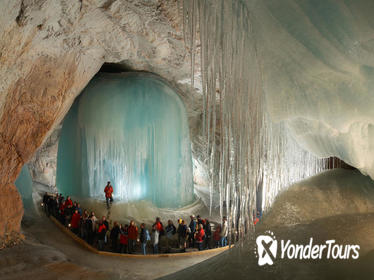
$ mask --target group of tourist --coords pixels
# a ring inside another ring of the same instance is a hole
[[[150,232],[143,223],[138,227],[133,220],[128,224],[121,224],[114,222],[111,228],[105,216],[100,219],[96,217],[93,211],[82,210],[78,202],[73,202],[69,196],[65,198],[60,194],[56,196],[49,195],[46,193],[43,198],[43,206],[46,214],[53,216],[74,233],[91,245],[97,245],[99,250],[110,250],[113,252],[134,254],[139,243],[142,254],[147,254],[147,247],[151,247],[154,254],[161,252],[161,242],[166,249],[165,252],[171,252],[172,248],[178,248],[182,251],[186,251],[186,248],[198,248],[198,250],[210,249],[213,247],[222,247],[227,245],[228,229],[228,225],[226,217],[223,218],[222,224],[216,226],[213,232],[209,220],[203,219],[199,216],[191,215],[189,223],[179,218],[177,228],[170,219],[165,227],[160,218],[156,218]]]

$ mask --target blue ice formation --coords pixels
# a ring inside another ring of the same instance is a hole
[[[27,165],[25,164],[22,168],[20,173],[17,178],[15,182],[15,185],[22,198],[23,204],[25,209],[31,209],[33,204],[32,195],[33,190],[32,189],[32,179]]]
[[[114,188],[113,196],[116,201],[131,202],[142,200],[150,201],[155,205],[162,208],[175,208],[187,205],[194,200],[191,150],[187,115],[184,105],[175,91],[159,78],[149,74],[131,73],[119,74],[99,73],[89,84],[83,92],[76,100],[64,120],[59,143],[57,167],[57,186],[60,192],[78,197],[104,199],[103,189],[109,180]]]

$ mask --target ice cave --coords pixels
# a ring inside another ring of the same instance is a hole
[[[144,200],[151,201],[155,206],[165,208],[179,208],[192,202],[194,197],[193,185],[191,152],[186,110],[180,98],[167,84],[158,78],[142,73],[136,74],[119,74],[107,73],[96,76],[88,85],[72,106],[63,123],[59,144],[57,160],[57,173],[56,184],[59,191],[80,198],[88,198],[105,199],[103,188],[109,180],[114,187],[113,197],[118,201],[131,202]]]
[[[0,2],[0,272],[0,279],[15,280],[28,278],[45,279],[225,279],[372,280],[374,273],[374,48],[374,0],[138,0],[47,1],[5,0]]]

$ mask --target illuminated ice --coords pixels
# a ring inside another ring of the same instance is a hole
[[[25,209],[29,210],[33,207],[33,203],[32,194],[33,190],[32,185],[33,185],[31,176],[27,165],[24,165],[22,168],[20,173],[17,178],[15,182],[16,187],[22,198],[23,204]]]
[[[89,197],[104,199],[104,194],[103,190],[107,181],[111,181],[114,188],[114,199],[129,202],[143,200],[151,201],[156,206],[173,208],[183,206],[192,202],[194,197],[193,190],[192,162],[187,117],[184,105],[181,100],[173,90],[158,78],[144,74],[99,74],[89,84],[81,95],[74,103],[64,121],[58,150],[57,187],[63,193],[85,198]]]

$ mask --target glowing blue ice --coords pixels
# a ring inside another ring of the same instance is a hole
[[[23,165],[22,169],[15,182],[15,185],[22,198],[24,208],[29,210],[31,209],[33,205],[32,194],[32,179],[27,165]]]
[[[145,74],[98,74],[89,84],[81,95],[74,103],[64,121],[59,144],[57,174],[57,186],[61,192],[75,196],[84,197],[104,198],[103,190],[107,181],[111,181],[114,188],[114,199],[125,201],[133,201],[144,200],[152,201],[157,207],[169,207],[173,208],[186,205],[194,199],[193,189],[192,162],[187,116],[183,103],[176,93],[162,81],[156,77]]]

